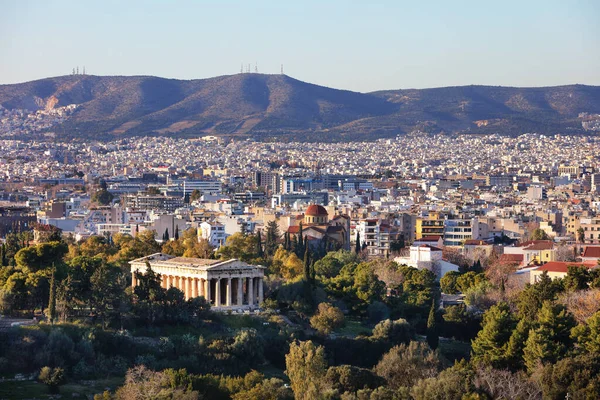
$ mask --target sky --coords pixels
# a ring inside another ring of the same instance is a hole
[[[301,80],[329,87],[365,92],[388,89],[437,87],[476,84],[510,86],[546,86],[572,84],[600,85],[600,0],[531,0],[463,1],[459,0],[367,1],[339,0],[218,1],[90,0],[0,0],[0,85],[69,74],[77,66],[92,75],[150,75],[181,79],[197,79],[239,73],[242,64],[261,73],[279,74],[282,63],[285,74]]]

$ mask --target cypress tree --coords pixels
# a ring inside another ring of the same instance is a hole
[[[361,250],[360,239],[360,235],[358,231],[357,230],[356,236],[355,253],[358,254],[359,254]]]
[[[305,251],[304,247],[305,247],[303,235],[303,227],[302,222],[300,222],[299,227],[298,242],[298,246],[299,254],[303,254],[301,253]]]
[[[55,274],[55,270],[54,266],[53,266],[50,284],[49,302],[48,309],[48,317],[51,323],[52,325],[56,317],[56,291]]]
[[[306,282],[310,282],[310,261],[309,248],[307,245],[305,250],[304,257],[304,278]]]
[[[175,227],[174,239],[177,240],[179,239],[179,229],[177,224]]]
[[[166,228],[164,236],[164,239],[162,240],[167,241],[169,240],[169,233],[168,228]]]
[[[6,245],[4,242],[1,247],[0,266],[7,266],[6,249]]]
[[[259,230],[257,233],[257,248],[256,250],[258,258],[263,257],[262,243],[261,234]]]
[[[433,351],[438,347],[439,343],[439,336],[437,327],[436,316],[436,304],[435,299],[432,302],[432,303],[427,323],[427,334],[426,336],[427,342]]]

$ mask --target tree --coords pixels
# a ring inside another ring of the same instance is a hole
[[[440,280],[440,286],[443,293],[450,294],[457,294],[459,291],[457,282],[458,278],[461,274],[456,271],[448,271]]]
[[[577,231],[577,238],[580,243],[584,243],[585,241],[585,232],[583,228],[581,226]]]
[[[442,363],[438,352],[430,349],[425,343],[412,341],[407,345],[403,345],[395,346],[381,358],[379,362],[374,368],[375,373],[385,379],[390,388],[396,390],[403,387],[410,388],[421,379],[431,378],[437,375],[442,366]]]
[[[310,276],[310,255],[309,253],[310,251],[308,246],[306,246],[304,254],[303,267],[304,265],[304,279],[307,283],[311,281]]]
[[[198,189],[194,189],[191,193],[190,197],[190,201],[192,202],[196,201],[200,199],[202,194],[201,193]]]
[[[276,221],[272,220],[267,224],[267,228],[265,242],[265,254],[270,257],[274,254],[277,248],[277,242],[279,238],[279,229]]]
[[[179,240],[179,228],[177,224],[175,227],[174,238],[175,241]]]
[[[551,240],[551,239],[543,229],[538,228],[536,229],[535,229],[531,235],[531,240]]]
[[[356,255],[360,254],[361,250],[360,238],[360,234],[357,230],[356,235],[355,253]]]
[[[320,303],[318,307],[318,311],[310,320],[311,327],[317,330],[321,335],[327,335],[345,325],[345,320],[344,315],[340,309],[327,303]]]
[[[439,342],[439,336],[436,318],[436,304],[435,299],[432,303],[427,323],[427,342],[432,349],[437,349]]]
[[[50,393],[59,393],[59,386],[65,383],[66,379],[64,371],[62,368],[51,368],[46,366],[41,369],[38,379],[43,383],[48,386]]]
[[[574,319],[568,312],[564,306],[545,301],[539,313],[537,323],[537,328],[530,331],[525,347],[523,351],[525,364],[530,372],[534,371],[540,363],[554,363],[564,356],[570,348],[572,341],[570,336],[571,330],[576,324]]]
[[[562,289],[560,282],[552,280],[545,270],[534,285],[527,284],[524,290],[519,293],[517,300],[518,315],[520,319],[527,318],[531,320],[535,320],[537,316],[538,311],[542,306],[545,300],[554,301],[559,293]]]
[[[0,266],[6,266],[8,265],[7,258],[7,251],[6,244],[4,243],[2,243],[0,250],[1,250],[0,261]]]
[[[441,372],[437,377],[420,380],[411,390],[412,397],[416,400],[427,400],[431,399],[442,400],[456,400],[471,399],[468,395],[474,393],[476,389],[473,383],[474,373],[465,361],[454,364],[455,365]]]
[[[312,400],[320,397],[326,387],[325,382],[325,378],[327,370],[327,363],[325,357],[325,349],[321,346],[317,346],[311,341],[295,342],[291,344],[289,353],[285,356],[286,364],[286,369],[285,373],[289,377],[291,386],[296,400]]]
[[[414,339],[415,333],[413,327],[404,319],[400,319],[393,321],[389,319],[377,323],[372,332],[372,337],[379,340],[383,340],[394,345],[405,344],[407,345],[410,341]]]
[[[516,321],[510,310],[509,305],[504,302],[500,302],[485,312],[483,319],[482,329],[472,343],[472,357],[474,361],[478,362],[498,368],[505,368],[507,361],[507,349],[509,340],[513,331],[516,326]]]
[[[262,256],[263,258],[263,251],[262,244],[261,235],[260,231],[257,232],[256,251],[257,257],[261,258]]]
[[[91,200],[101,205],[110,205],[114,197],[112,193],[105,189],[100,189],[94,193]]]
[[[53,266],[50,284],[50,291],[48,305],[48,317],[52,325],[56,317],[56,282],[55,280],[56,270]]]
[[[590,275],[587,267],[580,266],[574,265],[569,265],[567,275],[563,280],[564,286],[567,291],[578,291],[586,289],[589,287],[590,279]]]

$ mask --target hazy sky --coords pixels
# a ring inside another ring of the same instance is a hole
[[[260,73],[279,73],[281,63],[287,75],[316,84],[365,92],[380,89],[415,88],[476,84],[523,86],[540,86],[578,83],[600,85],[600,0],[530,0],[352,1],[292,1],[186,1],[82,0],[74,1],[42,0],[0,0],[0,83],[12,83],[71,73],[72,67],[85,65],[88,73],[96,75],[152,75],[184,79],[203,78],[240,72],[240,63],[257,65]]]

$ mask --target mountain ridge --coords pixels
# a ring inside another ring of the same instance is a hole
[[[301,81],[286,75],[245,73],[202,79],[182,80],[149,76],[112,76],[70,75],[0,86],[0,105],[6,109],[45,110],[77,103],[77,109],[67,119],[37,134],[54,131],[58,137],[112,139],[126,136],[157,135],[192,137],[208,135],[250,136],[262,139],[303,140],[325,140],[368,139],[393,136],[419,130],[428,133],[488,133],[517,134],[529,132],[547,133],[590,133],[582,127],[581,113],[600,114],[600,87],[577,84],[560,86],[526,88],[482,85],[454,86],[440,88],[383,90],[366,93],[330,88]]]

